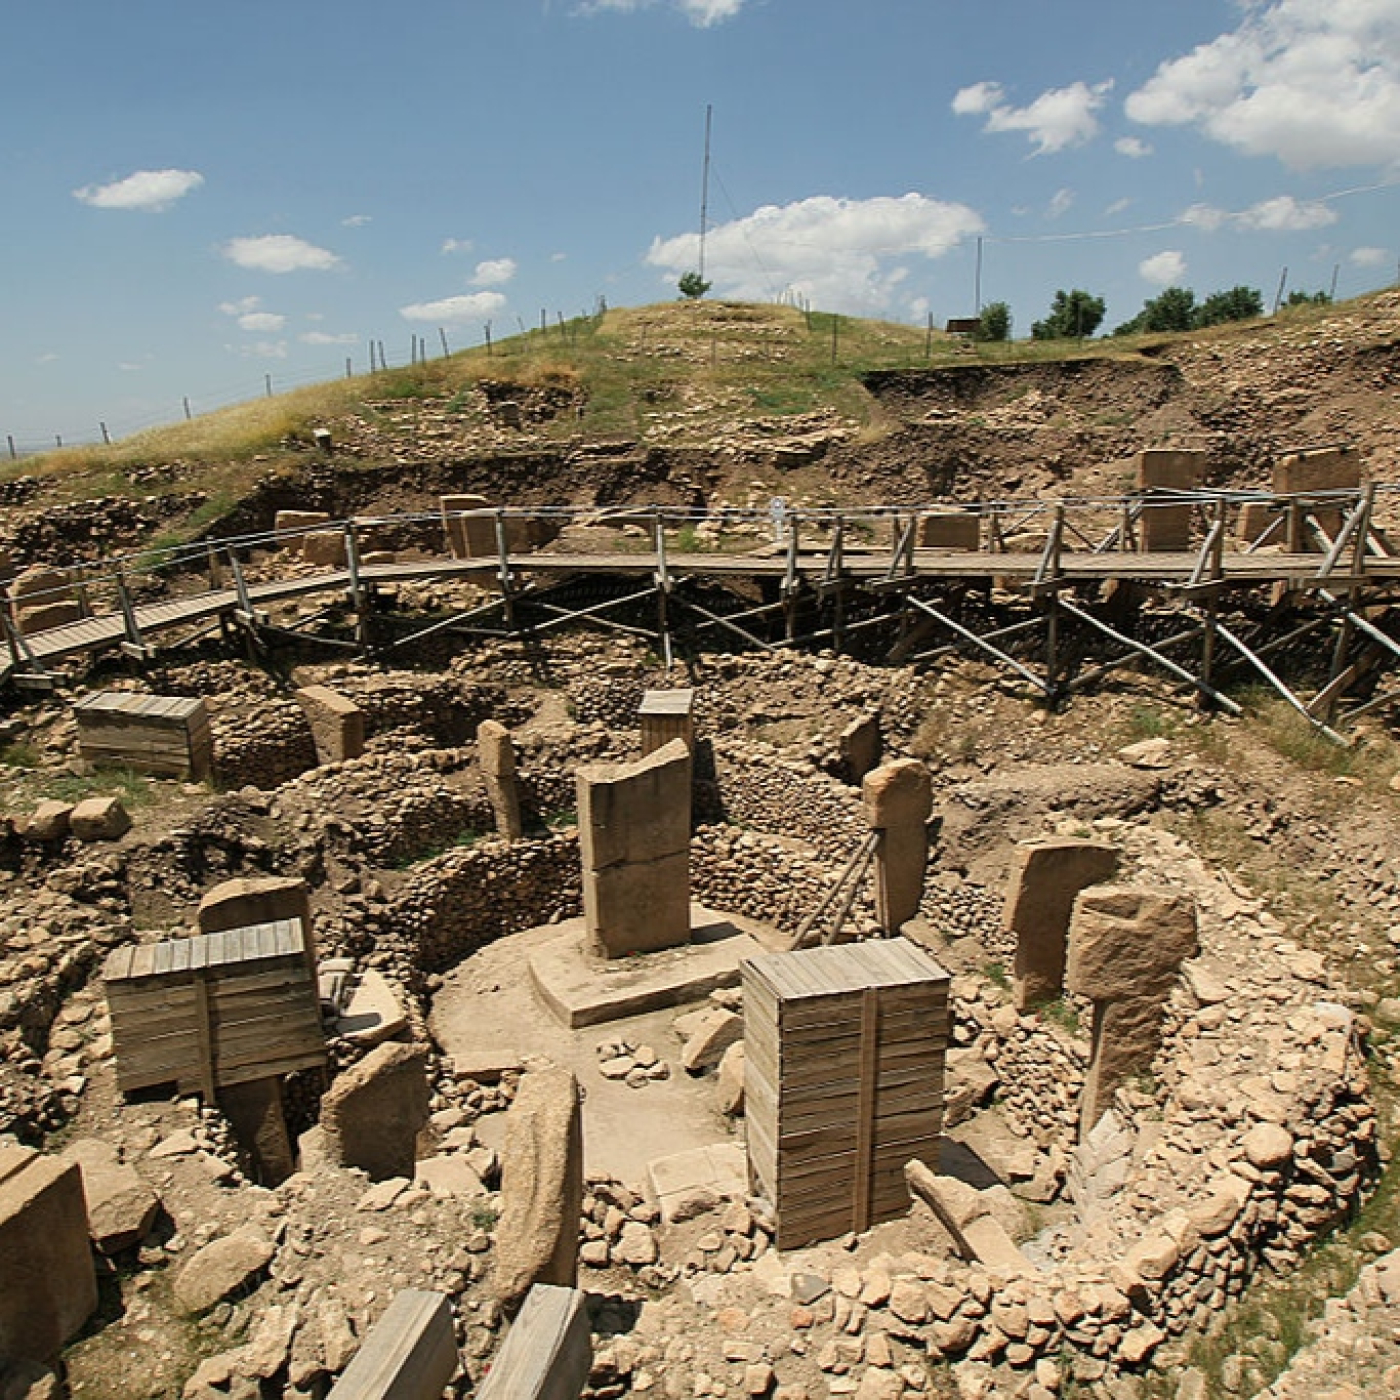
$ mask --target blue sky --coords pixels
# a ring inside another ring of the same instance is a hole
[[[0,247],[0,432],[31,448],[130,431],[260,394],[367,369],[370,340],[406,363],[415,335],[459,349],[557,316],[674,298],[678,275],[698,264],[705,109],[714,110],[704,268],[716,295],[806,301],[816,308],[918,323],[973,313],[980,239],[982,300],[1010,302],[1018,335],[1044,314],[1057,287],[1084,286],[1106,298],[1110,328],[1168,284],[1206,292],[1246,282],[1272,300],[1285,266],[1289,286],[1357,294],[1396,279],[1400,166],[1400,0],[455,0],[422,0],[401,9],[354,0],[246,0],[230,5],[144,0],[57,0],[8,12],[0,100],[0,180],[7,197]]]

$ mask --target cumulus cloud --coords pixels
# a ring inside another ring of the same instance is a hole
[[[1363,246],[1353,250],[1349,257],[1349,261],[1355,266],[1365,268],[1372,268],[1382,266],[1388,263],[1390,255],[1386,249],[1372,246]]]
[[[517,263],[512,259],[508,257],[482,261],[477,264],[471,281],[474,286],[483,287],[502,285],[510,281],[517,271]]]
[[[302,334],[297,338],[304,344],[319,346],[328,345],[350,345],[357,344],[359,340],[358,334],[351,332],[335,334],[319,331],[310,331]]]
[[[1098,113],[1114,84],[1109,80],[1093,86],[1079,80],[1066,87],[1046,90],[1025,107],[1015,108],[1007,99],[1004,89],[999,83],[983,81],[960,90],[953,99],[952,110],[956,115],[985,115],[984,132],[1025,132],[1039,154],[1053,153],[1086,142],[1099,132]]]
[[[84,186],[72,192],[75,198],[95,208],[162,212],[187,194],[203,185],[204,177],[199,172],[175,169],[137,171],[122,179],[107,184]]]
[[[253,333],[267,334],[282,331],[287,319],[284,315],[261,310],[261,299],[254,295],[235,301],[221,303],[218,310],[234,319],[241,330]]]
[[[1114,143],[1114,151],[1128,158],[1137,159],[1145,158],[1153,153],[1153,148],[1150,144],[1135,136],[1118,138]]]
[[[246,269],[280,274],[303,270],[332,270],[342,266],[341,259],[331,252],[292,235],[279,234],[231,239],[222,249],[224,256],[237,265]]]
[[[1272,156],[1297,169],[1363,165],[1394,167],[1397,157],[1395,134],[1400,128],[1400,7],[1392,0],[1257,0],[1247,5],[1239,27],[1160,65],[1149,81],[1127,98],[1128,117],[1147,125],[1192,125],[1214,140],[1249,155]]]
[[[821,195],[783,206],[763,206],[747,216],[709,229],[706,238],[706,273],[722,295],[751,300],[768,300],[783,292],[808,299],[823,308],[861,314],[887,313],[896,303],[898,290],[911,271],[901,258],[937,259],[985,227],[978,213],[967,207],[910,193],[903,196],[850,200]],[[667,239],[656,237],[646,255],[647,263],[675,277],[692,270],[699,264],[699,234],[687,233]]]
[[[741,11],[745,0],[670,0],[671,7],[686,17],[696,27],[705,28],[734,17]],[[656,0],[590,0],[580,7],[581,12],[587,14],[609,11],[628,13],[650,7]]]
[[[1229,225],[1241,230],[1280,232],[1304,231],[1326,227],[1338,222],[1338,214],[1327,204],[1320,201],[1299,201],[1294,196],[1284,195],[1260,202],[1242,211],[1228,211],[1206,204],[1192,205],[1180,217],[1180,222],[1210,231]]]
[[[411,304],[400,308],[399,314],[406,320],[434,323],[441,325],[470,323],[489,319],[508,305],[506,297],[497,292],[484,291],[444,298],[436,301]]]
[[[1186,274],[1187,266],[1185,258],[1179,250],[1164,250],[1141,261],[1138,266],[1138,272],[1145,280],[1155,285],[1164,287],[1182,284]]]

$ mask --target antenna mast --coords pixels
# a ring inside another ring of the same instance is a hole
[[[707,103],[705,121],[704,154],[702,174],[702,183],[700,215],[699,256],[698,275],[703,282],[705,267],[705,250],[707,227],[708,191],[710,160],[712,105]]]

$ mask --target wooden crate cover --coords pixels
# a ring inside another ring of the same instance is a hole
[[[935,1164],[942,1125],[944,1062],[948,1029],[948,974],[922,950],[898,937],[763,956],[744,962],[747,1135],[752,1184],[777,1208],[779,1248],[798,1247],[902,1214],[910,1204],[902,1166],[913,1156]]]
[[[111,1015],[118,1083],[123,1092],[174,1082],[182,1092],[200,1091],[209,1096],[218,1088],[325,1064],[326,1057],[317,986],[304,954],[304,935],[300,919],[286,919],[245,928],[116,949],[104,965],[104,980]]]
[[[205,777],[212,762],[212,733],[204,700],[197,698],[102,692],[81,700],[74,708],[81,756],[89,761],[125,764],[156,775]]]

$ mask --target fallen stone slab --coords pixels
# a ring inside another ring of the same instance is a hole
[[[904,1168],[905,1177],[912,1195],[925,1202],[951,1237],[958,1252],[964,1258],[1005,1273],[1022,1274],[1038,1271],[991,1212],[991,1207],[980,1191],[955,1178],[934,1173],[923,1162],[913,1159]]]
[[[723,1142],[652,1160],[648,1165],[648,1176],[665,1224],[677,1223],[713,1208],[725,1200],[742,1200],[748,1193],[747,1159],[744,1147]]]
[[[62,1153],[62,1160],[77,1163],[82,1173],[83,1189],[87,1204],[89,1234],[97,1250],[104,1255],[113,1255],[138,1244],[150,1231],[161,1209],[160,1197],[131,1165],[122,1163],[116,1148],[103,1140],[84,1138],[72,1142]]]

